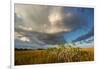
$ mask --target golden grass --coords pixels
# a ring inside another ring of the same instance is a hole
[[[51,63],[55,63],[70,62],[74,62],[89,61],[93,61],[94,59],[94,48],[58,48],[60,49],[54,48],[50,48],[52,49],[38,50],[28,50],[24,51],[23,49],[23,51],[19,50],[21,51],[15,50],[15,65],[19,65],[34,64],[40,64]]]

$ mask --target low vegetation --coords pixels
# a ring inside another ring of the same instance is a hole
[[[94,48],[77,48],[69,46],[70,47],[65,48],[65,47],[62,43],[59,48],[54,48],[42,49],[32,50],[28,50],[24,49],[26,50],[22,49],[23,50],[19,49],[15,49],[15,65],[19,65],[34,64],[40,64],[53,63],[57,63],[70,62],[74,62],[89,61],[93,61],[94,59]]]

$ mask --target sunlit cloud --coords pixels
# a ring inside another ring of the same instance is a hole
[[[30,42],[30,39],[27,37],[21,37],[20,40],[26,42]]]

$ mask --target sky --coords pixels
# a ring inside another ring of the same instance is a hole
[[[41,5],[25,4],[15,4],[14,15],[15,38],[15,47],[18,48],[33,48],[35,49],[40,48],[57,47],[57,45],[64,42],[65,44],[69,43],[75,43],[77,46],[82,47],[93,47],[94,42],[94,10],[93,8],[77,7],[58,6],[56,6]]]

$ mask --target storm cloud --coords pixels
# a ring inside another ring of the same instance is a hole
[[[24,47],[23,46],[27,48],[27,46],[31,46],[32,49],[32,47],[35,48],[43,48],[50,47],[50,45],[53,45],[55,47],[54,45],[56,45],[63,42],[66,43],[66,39],[64,38],[64,34],[67,33],[72,32],[78,30],[86,30],[84,31],[88,30],[89,27],[92,26],[92,21],[90,25],[88,22],[90,21],[86,20],[92,17],[87,14],[91,12],[89,11],[88,13],[88,9],[85,10],[87,11],[81,10],[85,8],[81,8],[68,7],[60,6],[56,6],[40,5],[24,4],[15,4],[14,14],[15,28],[14,27],[15,31],[15,48],[16,46],[20,47]],[[65,36],[67,39],[67,37],[69,38],[71,37]]]
[[[42,32],[49,33],[54,34],[52,33],[66,32],[74,30],[78,28],[83,28],[81,27],[86,25],[86,21],[83,19],[84,15],[83,16],[80,14],[76,12],[71,12],[72,11],[74,10],[70,10],[70,12],[69,11],[65,12],[64,9],[66,8],[57,6],[56,7],[52,6],[46,6],[36,5],[20,4],[15,4],[15,15],[16,13],[15,18],[15,25],[16,23],[15,27],[25,29],[25,28],[33,31]]]

